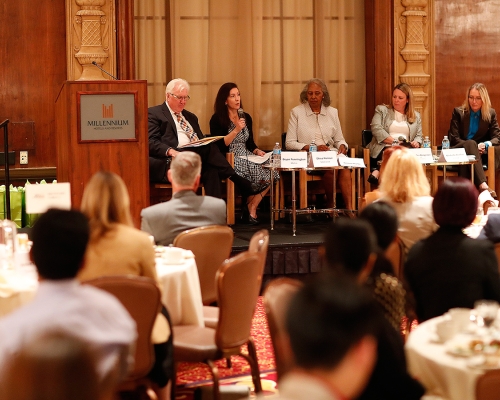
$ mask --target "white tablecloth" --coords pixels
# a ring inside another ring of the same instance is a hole
[[[469,368],[466,364],[467,359],[463,357],[458,357],[447,354],[444,345],[437,342],[437,336],[435,332],[435,325],[444,317],[437,317],[420,324],[415,330],[411,332],[405,345],[405,349],[407,358],[408,369],[411,375],[418,379],[427,389],[431,393],[439,395],[450,400],[475,400],[475,388],[477,377],[485,373],[482,370]]]
[[[14,269],[4,270],[0,270],[0,317],[9,313],[32,300],[38,287],[38,278],[34,265],[29,265],[27,266],[19,267]]]
[[[164,264],[162,258],[156,258],[156,267],[158,278],[162,291],[162,302],[169,311],[173,325],[193,325],[204,326],[203,313],[203,307],[200,284],[196,264],[194,258],[186,258],[182,264],[174,265]]]

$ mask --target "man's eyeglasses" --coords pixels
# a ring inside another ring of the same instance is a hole
[[[477,102],[482,101],[481,97],[477,97],[469,96],[469,100],[471,101],[475,101]]]
[[[190,96],[178,96],[172,93],[168,93],[175,98],[180,101],[186,101],[186,103],[189,99],[190,101]]]

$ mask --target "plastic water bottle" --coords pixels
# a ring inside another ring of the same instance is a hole
[[[431,148],[431,142],[428,136],[425,136],[424,139],[423,144],[423,148]]]
[[[448,138],[448,136],[444,136],[443,140],[442,141],[442,147],[443,151],[445,149],[449,149],[450,147],[450,142]]]
[[[280,167],[281,165],[281,147],[278,141],[276,143],[273,149],[272,156],[272,166],[275,167]]]
[[[311,168],[313,165],[312,152],[317,152],[317,144],[316,146],[314,139],[310,145],[309,144],[308,159],[308,164]]]

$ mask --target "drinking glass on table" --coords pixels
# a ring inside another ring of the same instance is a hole
[[[498,314],[499,306],[498,302],[491,300],[479,300],[474,303],[474,309],[476,316],[476,323],[480,326],[484,326],[489,332],[493,325]]]

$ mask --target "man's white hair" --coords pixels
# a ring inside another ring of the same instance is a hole
[[[179,91],[185,88],[186,88],[189,93],[190,87],[189,83],[185,80],[181,78],[177,78],[172,80],[167,84],[166,89],[166,94],[174,92],[172,91],[177,88]]]

